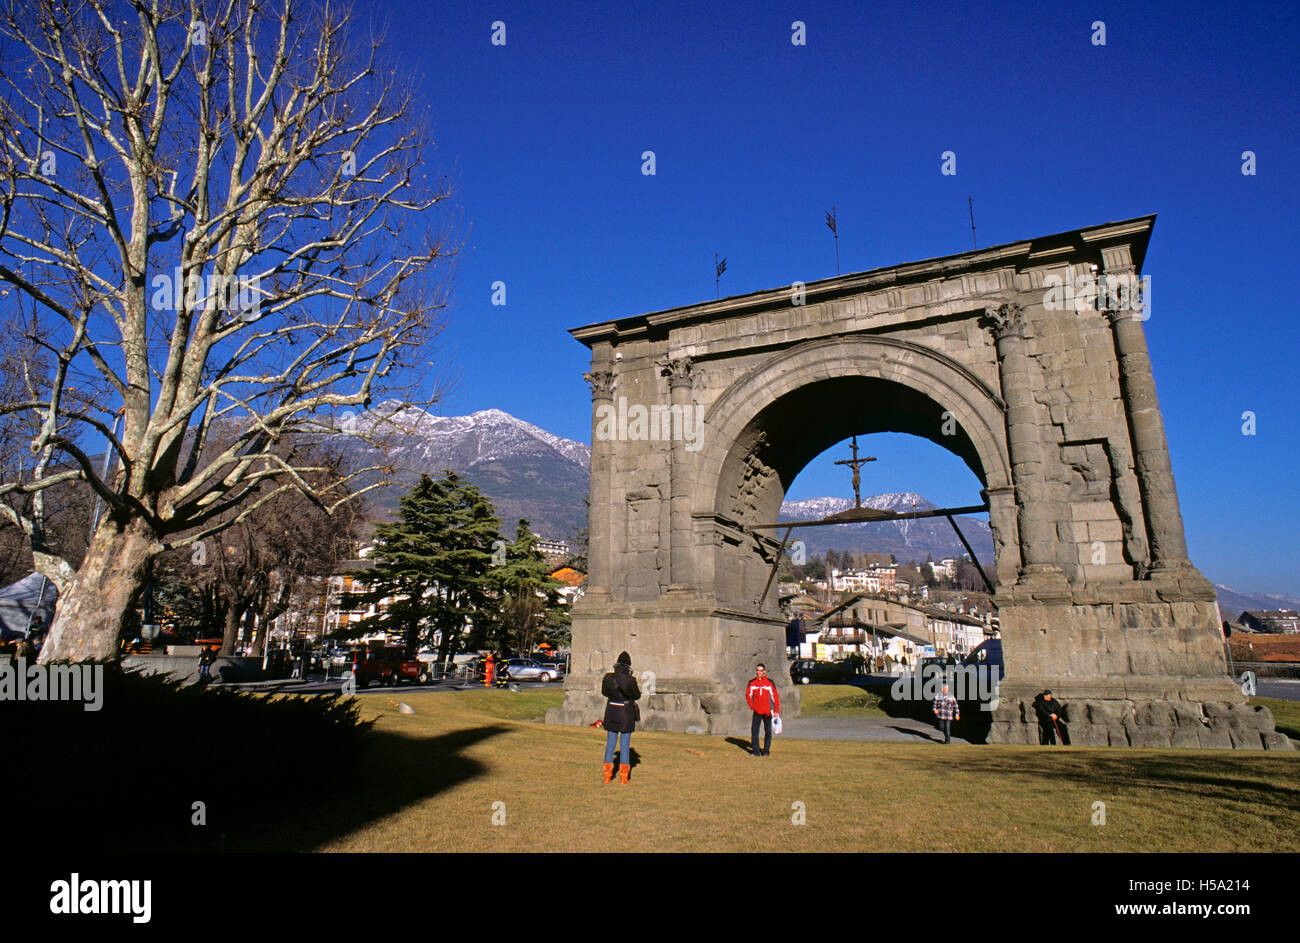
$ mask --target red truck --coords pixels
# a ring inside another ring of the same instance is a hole
[[[359,687],[364,687],[375,681],[384,684],[398,685],[404,681],[416,682],[427,676],[424,664],[414,657],[408,657],[402,648],[392,647],[378,649],[356,649],[351,670]]]

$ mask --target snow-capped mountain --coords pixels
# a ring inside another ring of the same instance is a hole
[[[554,538],[572,537],[585,527],[590,448],[583,443],[559,437],[496,408],[483,410],[464,416],[437,416],[422,409],[387,401],[360,415],[340,417],[340,425],[386,444],[388,457],[381,463],[379,449],[358,436],[345,441],[352,459],[360,467],[391,462],[396,470],[389,486],[374,491],[373,505],[380,511],[395,509],[402,493],[423,473],[435,477],[451,468],[492,498],[505,534],[512,534],[517,519],[526,517],[535,532]]]
[[[387,432],[399,437],[425,440],[419,447],[420,454],[430,461],[451,456],[466,466],[482,462],[513,458],[521,454],[542,454],[553,452],[562,458],[586,468],[590,466],[590,448],[583,443],[559,437],[498,409],[481,410],[465,416],[436,416],[416,407],[396,408],[398,404],[386,402],[356,420],[357,427],[384,436]]]
[[[829,549],[894,554],[900,562],[911,560],[924,561],[928,553],[934,560],[960,556],[967,552],[945,518],[923,518],[914,520],[872,522],[800,529],[791,532],[791,539],[802,539],[809,557]],[[837,496],[783,502],[778,521],[819,520],[854,507],[851,500]],[[938,507],[917,493],[906,492],[881,494],[862,498],[865,507],[902,513],[932,509]],[[979,519],[959,516],[955,519],[981,561],[992,561],[993,543],[989,524]]]
[[[388,401],[361,415],[343,419],[355,430],[389,445],[388,458],[397,470],[387,487],[378,490],[373,502],[380,511],[395,509],[400,496],[422,474],[437,476],[450,467],[492,498],[505,532],[511,532],[518,518],[527,518],[535,531],[549,537],[574,537],[586,524],[586,497],[589,485],[590,446],[560,437],[498,409],[486,409],[463,416],[437,416],[422,409]],[[958,556],[965,551],[946,520],[942,518],[856,524],[802,530],[795,536],[804,540],[810,555],[829,548],[893,553],[901,560]],[[823,518],[853,506],[846,498],[827,497],[788,502],[782,505],[780,520],[809,520]],[[863,500],[867,507],[901,512],[935,508],[933,503],[911,492],[875,495]],[[987,523],[970,517],[957,520],[981,559],[992,559],[992,539]],[[348,448],[359,465],[381,464],[378,450],[355,436]]]

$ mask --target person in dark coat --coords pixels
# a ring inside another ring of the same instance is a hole
[[[198,683],[208,683],[212,681],[210,672],[211,666],[216,660],[215,648],[211,646],[204,646],[199,657],[199,668]]]
[[[1063,745],[1070,745],[1068,730],[1064,716],[1064,705],[1054,699],[1051,690],[1046,690],[1035,699],[1034,708],[1038,719],[1041,745],[1055,745],[1057,741],[1056,736],[1059,731]]]
[[[631,658],[625,650],[618,657],[613,671],[605,675],[602,682],[601,692],[608,700],[602,725],[608,734],[603,769],[603,783],[609,783],[613,777],[614,767],[614,754],[616,743],[620,746],[621,767],[619,773],[619,784],[628,784],[630,771],[630,737],[640,716],[636,702],[641,694],[636,680],[631,671]]]

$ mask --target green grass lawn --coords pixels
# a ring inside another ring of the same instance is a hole
[[[881,696],[851,685],[810,684],[800,686],[801,706],[800,717],[830,717],[863,716],[884,717],[888,716],[881,706]]]
[[[525,720],[560,702],[560,691],[406,692],[361,698],[363,716],[375,719],[371,746],[355,776],[304,785],[302,803],[268,830],[243,830],[223,844],[228,848],[351,851],[588,851],[596,849],[723,851],[753,849],[800,851],[1290,851],[1300,827],[1300,756],[1292,754],[952,745],[776,739],[772,758],[758,759],[724,738],[638,731],[631,740],[639,761],[628,786],[599,783],[605,734],[590,728],[554,727]],[[869,706],[835,704],[862,692],[812,684],[802,689],[807,707],[834,716]],[[398,697],[418,710],[413,716],[397,713]],[[1093,825],[1099,802],[1105,804],[1105,825]]]

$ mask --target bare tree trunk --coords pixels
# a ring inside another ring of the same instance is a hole
[[[248,608],[248,615],[250,619],[254,619],[256,623],[254,629],[252,654],[260,657],[265,654],[267,624],[265,620],[260,620],[256,619],[256,607],[250,605]]]
[[[220,654],[224,656],[233,656],[235,652],[240,622],[244,611],[237,604],[231,604],[226,612],[223,629],[222,638],[223,639]]]
[[[144,580],[155,537],[144,522],[136,519],[124,525],[107,516],[99,527],[82,566],[60,596],[48,639],[41,652],[40,663],[93,661],[104,662],[118,658],[118,641],[129,617],[133,602]]]

